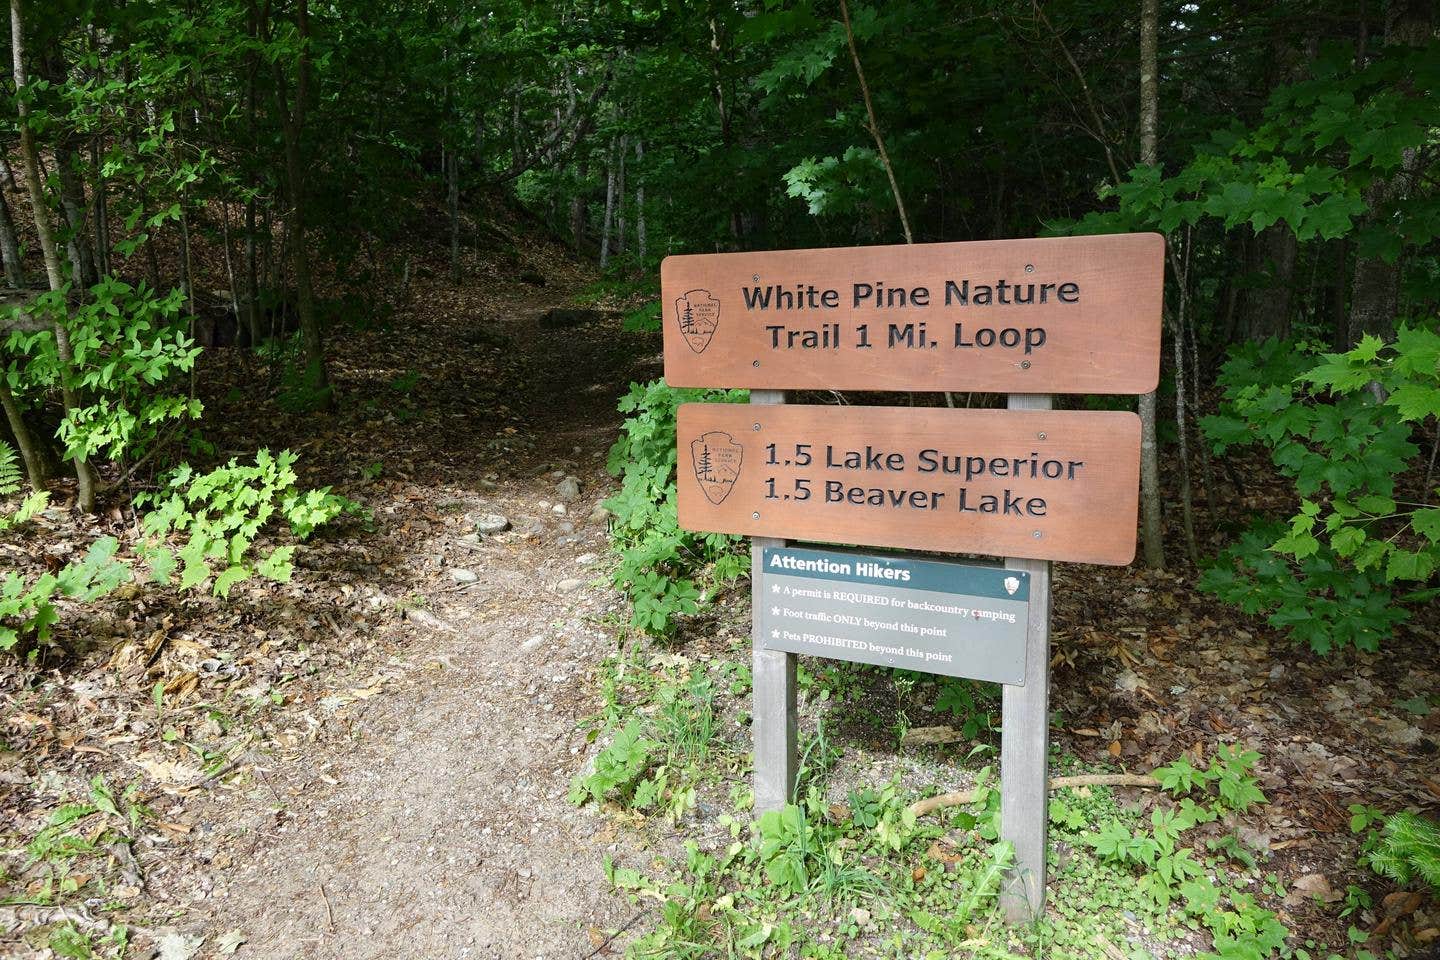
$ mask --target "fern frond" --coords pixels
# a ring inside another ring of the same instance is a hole
[[[1405,882],[1417,876],[1436,890],[1440,890],[1440,824],[1407,811],[1391,816],[1384,827],[1384,837],[1380,851],[1387,874]]]
[[[22,476],[15,448],[8,441],[0,440],[0,497],[7,497],[19,491],[22,483]]]
[[[49,492],[43,491],[27,495],[13,512],[6,513],[0,508],[0,531],[4,531],[18,526],[27,522],[42,511],[48,504]]]
[[[1381,836],[1379,846],[1368,854],[1369,866],[1379,874],[1405,884],[1417,878],[1427,884],[1435,891],[1440,892],[1440,824],[1411,812],[1402,812],[1387,817]]]

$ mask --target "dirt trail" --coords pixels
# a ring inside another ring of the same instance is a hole
[[[613,402],[631,378],[650,374],[632,367],[637,348],[612,319],[565,330],[542,330],[536,320],[562,291],[494,283],[437,294],[423,317],[402,318],[396,348],[424,351],[407,359],[423,377],[415,400],[429,412],[434,392],[455,405],[440,437],[419,426],[381,424],[376,430],[415,433],[409,476],[368,501],[385,527],[409,526],[418,511],[425,536],[396,545],[373,588],[372,606],[425,602],[335,684],[342,706],[327,711],[324,698],[308,710],[292,744],[282,738],[255,759],[257,777],[200,811],[201,830],[215,831],[210,891],[191,903],[177,927],[206,935],[205,957],[228,930],[244,936],[240,958],[522,958],[591,956],[605,933],[630,921],[636,909],[606,890],[601,859],[611,841],[602,818],[566,803],[569,782],[589,749],[575,721],[596,710],[594,668],[613,648],[620,599],[605,584],[606,527],[592,511],[613,485],[602,467],[617,423]],[[495,386],[479,374],[498,358],[514,382],[499,394],[500,414],[485,413],[478,394]],[[492,512],[509,517],[514,529],[492,537],[473,537],[474,518]],[[557,481],[577,477],[583,493],[558,513]]]

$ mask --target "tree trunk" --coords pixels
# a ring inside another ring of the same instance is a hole
[[[636,232],[638,259],[643,269],[647,251],[645,209],[645,191],[643,175],[643,140],[637,139],[636,144],[636,163],[640,168],[636,176],[637,183],[636,190]]]
[[[1346,350],[1349,344],[1349,319],[1347,307],[1347,278],[1349,271],[1349,243],[1344,238],[1331,242],[1334,252],[1334,261],[1330,276],[1330,282],[1326,288],[1325,307],[1331,331],[1331,347],[1338,352]]]
[[[3,408],[7,422],[25,466],[28,479],[32,489],[38,493],[45,489],[46,472],[43,459],[5,377],[0,376],[0,404]]]
[[[1291,306],[1293,298],[1293,277],[1298,247],[1296,237],[1287,224],[1277,223],[1247,239],[1247,285],[1240,308],[1240,329],[1244,338],[1259,342],[1271,337],[1285,339],[1291,334]]]
[[[10,286],[17,288],[24,288],[24,280],[20,250],[14,222],[8,202],[3,193],[0,191],[0,258],[3,258],[3,267],[6,279]]]
[[[87,290],[98,281],[89,227],[83,182],[75,167],[76,153],[66,144],[59,144],[55,150],[56,165],[60,187],[61,208],[68,226],[67,250],[73,269],[73,278],[77,286]]]
[[[610,154],[606,164],[607,178],[606,200],[602,231],[602,236],[600,256],[600,265],[603,270],[608,265],[611,243],[611,233],[615,203],[616,173],[613,158],[614,151],[612,142]]]
[[[256,231],[256,205],[255,194],[258,189],[258,176],[254,167],[258,161],[258,137],[256,132],[258,53],[252,48],[246,55],[245,98],[249,144],[252,156],[247,171],[248,189],[244,209],[244,276],[245,280],[244,321],[250,332],[252,347],[258,348],[262,342],[260,323]],[[247,2],[247,36],[253,41],[258,38],[258,15],[254,0]]]
[[[866,111],[868,128],[876,145],[878,155],[886,174],[897,209],[906,243],[913,243],[913,238],[907,214],[890,159],[879,127],[870,92],[859,57],[846,0],[840,0],[840,6],[847,43]]]
[[[721,143],[727,155],[732,145],[732,122],[730,108],[721,67],[723,56],[721,37],[717,21],[712,17],[709,22],[711,33],[712,69],[712,84],[720,127]],[[729,199],[729,218],[731,235],[737,246],[742,235],[741,214],[735,199],[735,191],[723,191]]]
[[[1142,428],[1140,473],[1141,487],[1141,534],[1144,562],[1149,569],[1161,569],[1164,565],[1163,532],[1159,483],[1158,444],[1156,435],[1158,404],[1156,392],[1140,396],[1137,406]],[[1157,163],[1158,87],[1157,56],[1158,0],[1143,0],[1141,16],[1140,57],[1140,148],[1142,164],[1152,166]]]
[[[24,52],[24,23],[22,0],[10,0],[14,77],[21,148],[27,189],[33,209],[35,225],[51,291],[61,291],[65,285],[58,252],[40,177],[38,151],[30,125]],[[77,477],[77,502],[83,512],[92,512],[95,504],[95,478],[89,463],[82,455],[73,459]],[[73,354],[64,321],[57,323],[54,330],[57,354],[63,368],[68,368],[73,362]],[[79,406],[73,387],[69,383],[68,369],[62,369],[62,399],[67,415]]]
[[[99,149],[98,138],[92,138],[90,145],[90,157],[95,179],[93,190],[95,262],[97,276],[104,276],[110,274],[110,234],[108,201],[106,184]]]
[[[194,318],[198,315],[196,295],[194,289],[190,235],[188,224],[188,216],[183,205],[184,201],[182,194],[179,222],[180,249],[181,285],[187,310],[192,318],[192,336]]]
[[[243,338],[251,333],[248,326],[243,325],[243,317],[237,277],[232,254],[232,237],[230,227],[230,214],[228,201],[222,198],[220,202],[223,249],[232,311],[236,326],[235,340],[237,345],[242,345]]]
[[[284,141],[285,171],[289,204],[288,226],[291,261],[296,291],[296,304],[306,361],[305,379],[307,387],[320,405],[328,409],[333,405],[321,333],[314,303],[311,269],[305,234],[305,171],[301,144],[310,83],[308,0],[297,0],[295,20],[298,35],[303,45],[298,60],[294,105],[287,103],[285,67],[278,60],[275,65],[276,95]]]
[[[1394,334],[1396,317],[1399,311],[1400,260],[1388,264],[1383,258],[1357,256],[1351,287],[1348,340],[1352,345],[1367,333],[1389,339]],[[1386,4],[1385,46],[1421,46],[1433,39],[1433,0],[1391,0]],[[1365,192],[1367,211],[1356,230],[1362,232],[1385,216],[1389,205],[1404,198],[1419,175],[1420,152],[1411,148],[1404,151],[1399,169],[1390,177],[1377,179]]]
[[[587,212],[586,189],[586,181],[588,173],[587,165],[582,161],[578,170],[576,191],[570,202],[570,229],[573,247],[578,254],[581,250],[584,242]]]
[[[1187,232],[1182,267],[1171,254],[1178,294],[1178,302],[1173,332],[1173,354],[1175,366],[1175,417],[1177,429],[1182,519],[1182,526],[1188,557],[1192,565],[1199,565],[1199,556],[1195,532],[1192,485],[1189,457],[1185,347],[1187,338],[1188,304],[1188,281],[1192,239]]]
[[[447,202],[450,225],[450,269],[452,283],[458,285],[461,281],[459,194],[458,152],[447,148],[444,152],[444,162],[447,184]]]
[[[625,206],[626,190],[626,163],[628,151],[628,136],[622,134],[619,140],[618,159],[618,167],[615,190],[616,202],[616,217],[617,225],[614,250],[617,255],[624,255],[627,232],[627,222]]]

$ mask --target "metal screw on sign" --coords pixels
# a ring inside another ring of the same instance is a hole
[[[1032,534],[1035,539],[1039,539],[1043,537],[1042,531],[1036,530]]]
[[[752,512],[752,520],[756,520],[760,519],[760,514],[757,510],[756,512]]]
[[[759,282],[760,278],[758,274],[754,274],[756,275],[752,275],[752,282]]]
[[[753,361],[752,366],[755,367],[759,367],[760,365],[760,360],[757,359]]]
[[[1023,369],[1029,369],[1031,365],[1031,361],[1025,360],[1020,362],[1020,367]]]
[[[752,427],[753,431],[757,431],[757,432],[761,430],[761,425],[759,422],[755,422]]]
[[[1034,264],[1027,264],[1024,269],[1026,273],[1034,273]]]
[[[1047,433],[1042,431],[1037,434],[1038,439],[1043,440],[1047,439]]]

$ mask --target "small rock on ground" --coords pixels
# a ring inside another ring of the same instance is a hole
[[[475,529],[478,534],[485,535],[490,535],[509,529],[510,521],[505,516],[498,514],[486,514],[479,517],[475,522]]]

